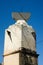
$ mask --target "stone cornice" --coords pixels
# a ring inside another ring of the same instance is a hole
[[[38,57],[40,55],[36,53],[36,52],[29,49],[23,48],[24,47],[20,48],[18,48],[20,49],[13,52],[6,54],[3,55],[3,57],[8,56],[13,54],[20,53],[26,54],[31,56]]]

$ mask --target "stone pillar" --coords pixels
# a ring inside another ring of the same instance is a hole
[[[3,54],[4,60],[4,65],[38,65],[37,58],[38,58],[38,54],[36,52],[36,35],[34,30],[31,25],[30,27],[26,22],[26,21],[29,17],[29,13],[13,13],[13,20],[15,18],[17,22],[13,25],[9,26],[8,29],[5,30],[5,39],[4,52],[4,56]]]

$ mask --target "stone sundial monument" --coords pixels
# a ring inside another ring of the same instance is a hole
[[[5,37],[4,50],[4,56],[3,54],[4,58],[3,65],[38,65],[38,55],[36,51],[36,34],[33,28],[31,27],[33,26],[29,26],[26,22],[29,18],[30,17],[30,13],[24,13],[20,12],[22,13],[14,12],[12,13],[12,17],[15,21],[16,19],[16,23],[8,27],[9,28],[5,30]]]

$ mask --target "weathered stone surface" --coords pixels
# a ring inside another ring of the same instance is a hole
[[[9,26],[9,28],[5,30],[5,43],[4,50],[4,54],[12,52],[19,49],[21,47],[22,47],[33,50],[34,51],[36,51],[36,42],[34,41],[36,41],[32,34],[32,32],[36,33],[35,32],[32,27],[27,24],[24,20],[19,20],[14,24],[16,25],[13,25]]]
[[[37,65],[37,60],[38,54],[36,52],[36,37],[35,32],[32,27],[33,26],[29,26],[25,21],[26,20],[18,20],[15,24],[8,27],[9,28],[5,30],[5,39],[4,52],[4,60],[3,64],[6,65]]]
[[[37,60],[38,62],[37,58],[26,54],[26,55],[22,53],[20,53],[20,57],[19,60],[20,58],[19,62],[20,60],[19,64],[22,65],[38,65],[37,62],[38,64]]]

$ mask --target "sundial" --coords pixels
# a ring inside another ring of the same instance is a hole
[[[27,21],[30,17],[30,13],[26,12],[12,12],[12,18],[17,21],[18,20],[23,20]]]

